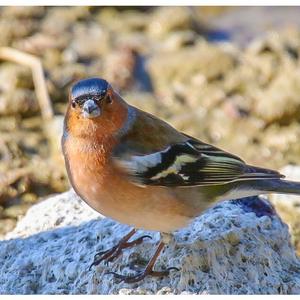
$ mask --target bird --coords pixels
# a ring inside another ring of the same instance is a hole
[[[174,267],[159,271],[154,270],[155,264],[164,247],[174,232],[189,225],[194,219],[218,201],[234,199],[269,193],[300,194],[300,182],[285,180],[283,175],[276,171],[250,165],[237,156],[177,130],[162,119],[128,104],[105,79],[94,77],[80,80],[74,83],[70,89],[67,109],[64,120],[62,147],[66,168],[70,183],[77,194],[92,208],[103,215],[124,224],[132,226],[132,230],[110,249],[97,253],[91,266],[95,266],[103,261],[110,262],[122,254],[124,249],[139,245],[149,236],[144,236],[131,240],[139,229],[158,232],[162,235],[155,252],[145,268],[130,277],[114,272],[107,272],[119,280],[129,283],[141,281],[147,276],[167,276],[171,270],[179,270]]]

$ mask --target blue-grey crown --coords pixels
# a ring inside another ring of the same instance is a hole
[[[72,99],[81,98],[81,97],[91,95],[104,96],[107,92],[109,85],[107,81],[103,79],[99,78],[86,78],[88,79],[81,80],[74,84],[72,88],[71,89],[71,93]]]

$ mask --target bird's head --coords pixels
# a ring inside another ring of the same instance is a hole
[[[113,101],[113,92],[112,88],[106,80],[98,78],[90,78],[79,81],[72,86],[70,93],[70,106],[73,113],[85,119],[93,119],[101,117],[105,110],[109,109],[109,107]]]
[[[95,130],[99,131],[103,134],[111,134],[122,126],[122,123],[126,117],[127,111],[127,103],[117,94],[106,80],[99,78],[88,78],[77,82],[71,87],[69,97],[69,106],[67,114],[68,129],[79,134],[84,131],[84,134],[94,133]]]

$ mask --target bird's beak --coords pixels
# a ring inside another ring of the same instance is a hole
[[[90,100],[85,101],[82,107],[82,113],[84,118],[94,118],[100,116],[101,112],[100,108],[99,107],[94,100],[88,99]]]

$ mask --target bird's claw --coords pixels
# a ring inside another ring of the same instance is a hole
[[[148,238],[151,239],[153,238],[149,235],[144,235],[130,242],[126,242],[124,249],[125,248],[136,246],[142,244],[143,240],[144,242],[144,239]]]
[[[107,249],[109,250],[101,251],[99,252],[94,255],[94,261],[98,259],[109,251],[112,249]]]
[[[93,263],[90,265],[89,269],[90,271],[93,266],[99,265],[102,261],[106,260],[106,263],[111,262],[122,254],[122,250],[131,247],[139,245],[147,238],[151,239],[153,238],[149,235],[144,235],[130,242],[121,242],[117,245],[113,247],[110,249],[103,251],[101,251],[95,254]]]
[[[167,270],[163,271],[159,271],[149,270],[145,269],[145,270],[140,272],[133,276],[128,276],[120,274],[117,273],[112,271],[104,273],[106,274],[104,275],[108,275],[110,274],[114,276],[114,278],[118,279],[122,282],[129,283],[134,283],[138,282],[142,280],[147,276],[161,277],[168,276],[171,270],[174,270],[179,271],[179,269],[175,267],[169,267]]]
[[[90,265],[89,270],[90,271],[92,267],[97,265],[101,263],[103,261],[110,258],[117,250],[118,252],[118,246],[115,246],[111,248],[111,249],[103,251],[98,252],[94,257],[94,260],[92,264]]]

